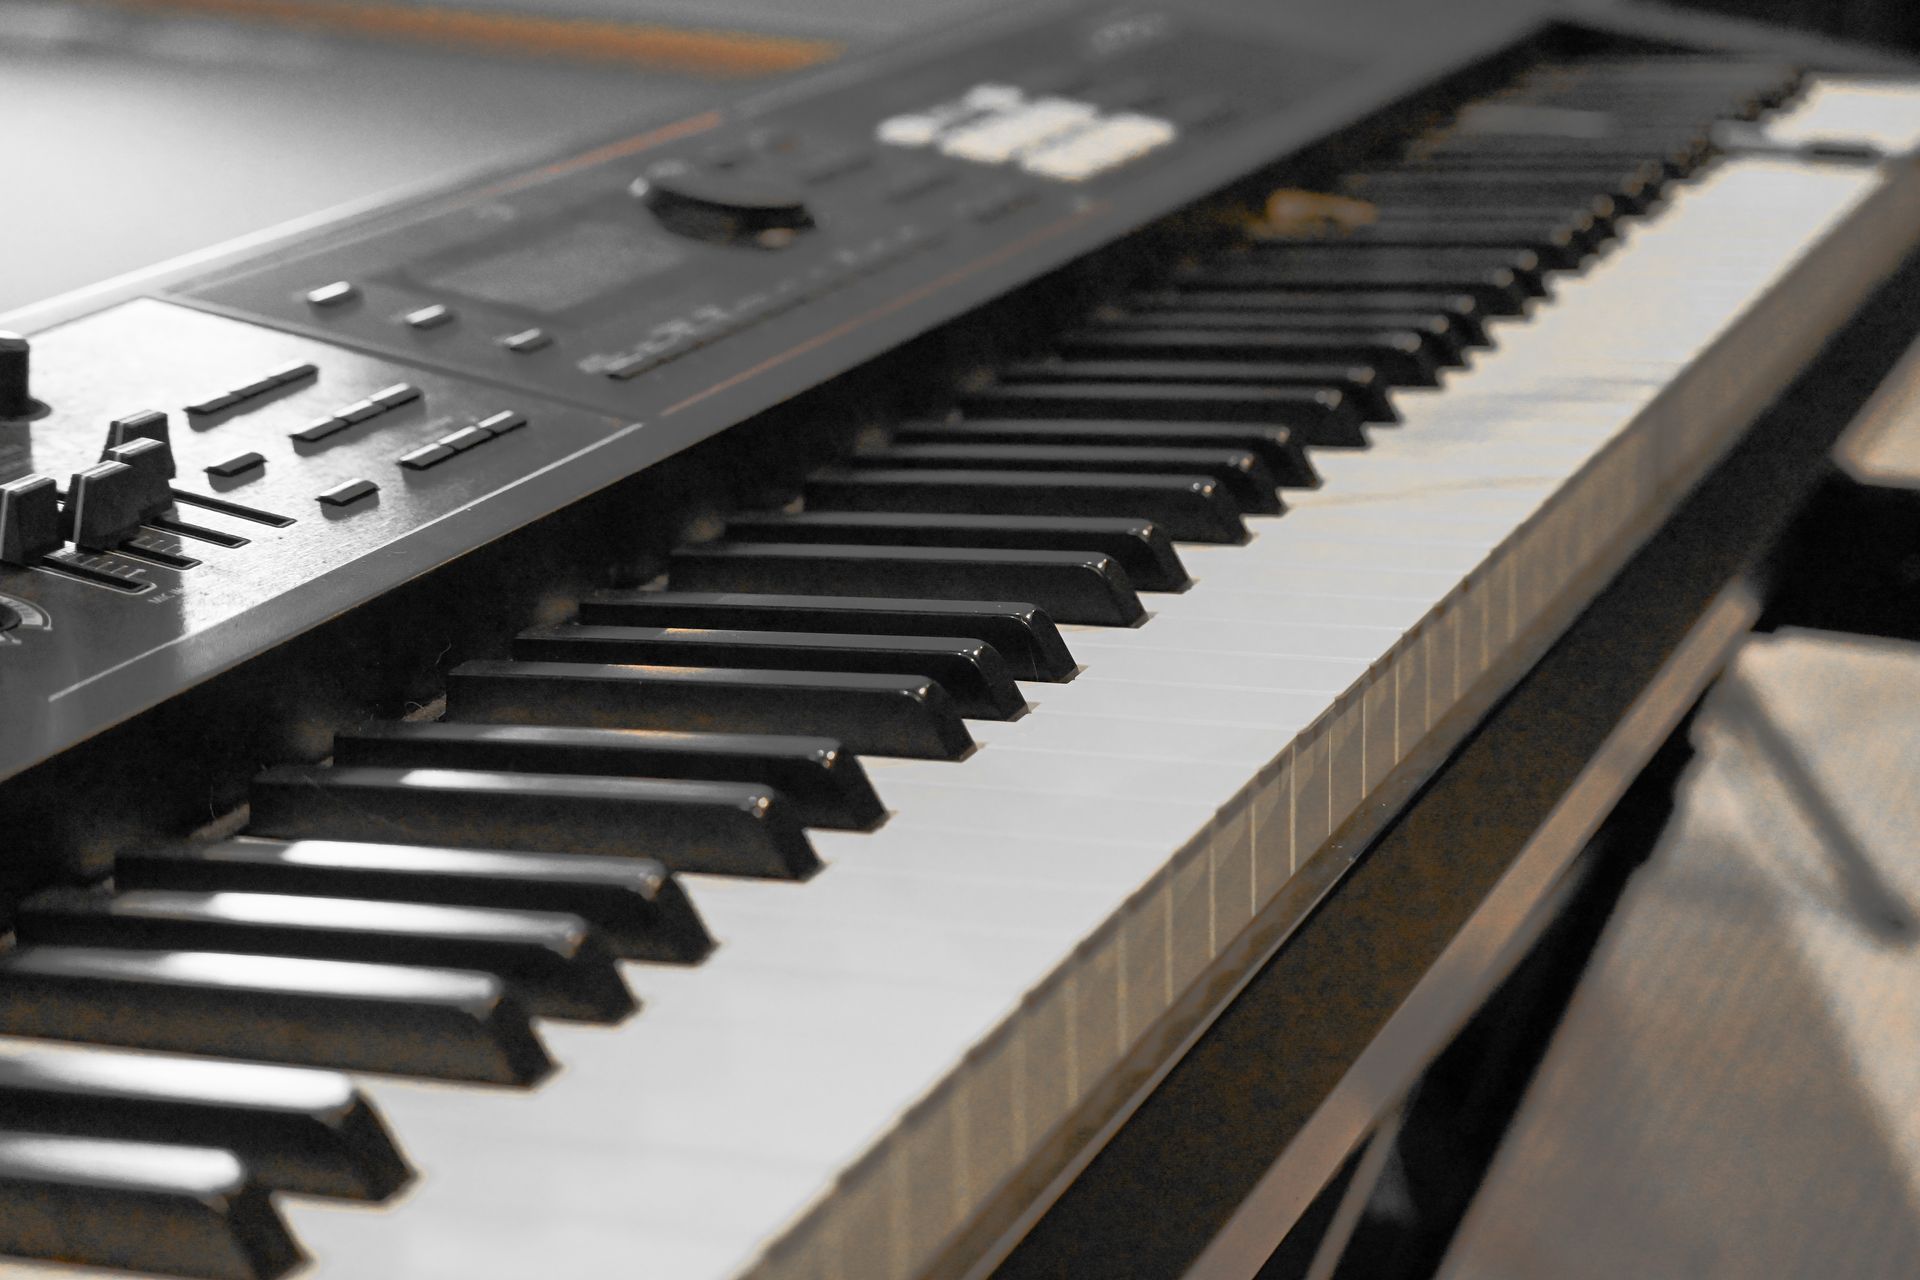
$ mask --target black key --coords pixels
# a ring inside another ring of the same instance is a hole
[[[967,443],[905,443],[853,456],[843,465],[861,469],[948,469],[1089,472],[1157,475],[1194,474],[1211,476],[1220,482],[1245,513],[1278,514],[1285,509],[1277,494],[1278,481],[1257,454],[1247,450],[1186,446],[985,444]]]
[[[591,923],[614,953],[622,958],[692,964],[712,951],[712,939],[677,881],[656,860],[565,854],[450,849],[378,843],[236,839],[217,843],[168,845],[120,853],[114,862],[117,887],[297,894],[478,907],[507,907],[573,914]],[[398,724],[393,729],[475,730],[498,734],[612,733],[599,731],[432,724]],[[376,757],[353,762],[391,764]],[[432,759],[417,762],[428,767],[441,767]]]
[[[1438,363],[1420,335],[1406,330],[1337,334],[1313,334],[1244,327],[1237,328],[1205,327],[1188,331],[1170,325],[1151,328],[1124,326],[1084,329],[1066,334],[1054,344],[1057,352],[1070,360],[1257,360],[1291,362],[1360,362],[1377,369],[1386,380],[1403,384],[1429,386],[1437,384]]]
[[[1284,426],[1304,444],[1326,447],[1358,448],[1366,446],[1364,405],[1342,392],[1333,388],[1220,386],[1195,383],[1164,385],[1115,381],[1102,383],[1069,382],[1004,385],[967,393],[959,398],[959,408],[968,418],[1229,422]]]
[[[810,737],[660,732],[438,722],[391,722],[335,735],[334,764],[396,768],[458,768],[522,772],[760,783],[781,793],[795,806],[803,825],[868,830],[886,815],[858,758],[833,739]]]
[[[809,509],[970,514],[1043,514],[1085,516],[1131,516],[1159,523],[1177,540],[1237,544],[1247,536],[1240,509],[1220,482],[1206,475],[1140,476],[1105,473],[1035,473],[959,470],[865,470],[845,468],[815,473],[804,486],[804,503]],[[1050,615],[1058,611],[1042,599]]]
[[[552,1064],[531,1028],[526,1010],[497,978],[483,973],[222,953],[26,946],[0,957],[0,1033],[498,1084],[528,1085],[547,1075]]]
[[[1474,279],[1487,280],[1489,271],[1508,271],[1521,291],[1538,297],[1548,292],[1543,264],[1531,251],[1510,246],[1454,248],[1352,244],[1339,241],[1277,240],[1254,243],[1247,248],[1243,261],[1261,270],[1316,273],[1350,278],[1368,273],[1394,274],[1409,269],[1454,271]]]
[[[0,1057],[0,1128],[79,1137],[192,1144],[226,1149],[238,1155],[258,1179],[272,1189],[368,1201],[386,1200],[414,1176],[372,1107],[347,1077],[329,1071],[94,1051],[37,1050]]]
[[[1613,196],[1645,193],[1649,198],[1658,194],[1670,178],[1665,164],[1642,153],[1631,157],[1598,155],[1569,149],[1555,154],[1535,153],[1527,156],[1420,153],[1403,158],[1392,168],[1391,173],[1444,174],[1467,172],[1501,176],[1541,176],[1554,183],[1574,176],[1595,181],[1596,189]]]
[[[1220,384],[1267,389],[1296,388],[1333,388],[1353,403],[1366,421],[1388,423],[1398,420],[1387,396],[1388,386],[1373,367],[1365,364],[1344,364],[1196,359],[1142,359],[1134,360],[1046,360],[1009,365],[1000,371],[1001,382],[1009,384]],[[977,403],[971,395],[963,403]]]
[[[448,719],[496,723],[547,724],[718,732],[815,734],[836,737],[859,753],[956,760],[971,752],[974,742],[951,699],[936,681],[907,676],[478,660],[461,664],[449,674]]]
[[[1495,264],[1467,266],[1423,262],[1416,257],[1395,259],[1383,256],[1372,261],[1268,262],[1251,259],[1198,268],[1180,277],[1181,283],[1202,290],[1252,289],[1257,290],[1306,289],[1321,291],[1429,290],[1472,294],[1489,315],[1520,315],[1534,289],[1514,268]]]
[[[1118,562],[1096,551],[1012,550],[940,547],[748,542],[707,544],[675,550],[668,565],[668,582],[677,590],[770,593],[783,591],[843,596],[1031,600],[1061,622],[1127,626],[1144,616],[1144,606]]]
[[[793,808],[771,788],[739,783],[512,773],[480,770],[281,766],[261,773],[252,782],[249,833],[279,838],[389,841],[437,846],[651,857],[672,870],[800,879],[817,869],[817,861]]]
[[[1463,293],[1379,290],[1320,290],[1297,288],[1209,291],[1197,288],[1180,288],[1135,294],[1127,303],[1134,311],[1203,309],[1208,310],[1233,310],[1303,316],[1369,316],[1405,313],[1443,316],[1462,346],[1483,346],[1488,344],[1484,310],[1474,295]]]
[[[806,512],[797,514],[769,513],[735,516],[728,519],[726,535],[730,542],[823,543],[1091,551],[1112,557],[1138,589],[1176,592],[1189,584],[1188,576],[1167,533],[1149,520],[1107,517],[915,515],[892,513]],[[975,435],[910,437],[930,441],[945,438],[996,440],[1003,438],[985,432]],[[1038,432],[1024,437],[1014,434],[1007,442],[1060,443]],[[1230,428],[1199,443],[1232,444]],[[1285,428],[1264,429],[1287,441]],[[948,430],[975,424],[938,424]],[[1263,429],[1250,427],[1245,434],[1251,438]],[[902,428],[896,438],[907,438],[910,428]],[[1088,443],[1099,443],[1100,437],[1088,433]],[[1143,435],[1141,443],[1153,443],[1158,438]],[[1013,423],[1011,428],[1046,425]]]
[[[1476,216],[1449,223],[1402,217],[1356,229],[1325,242],[1352,248],[1508,251],[1523,250],[1534,255],[1544,269],[1568,270],[1576,267],[1591,247],[1590,235],[1577,228],[1582,219],[1567,219],[1555,226],[1531,220],[1501,220]]]
[[[496,974],[535,1014],[600,1022],[617,1022],[635,1010],[633,998],[615,969],[612,955],[580,917],[515,909],[463,907],[258,893],[131,889],[110,894],[58,888],[29,897],[16,909],[16,931],[23,942],[35,945],[214,951],[478,971]]]
[[[1605,170],[1583,171],[1560,169],[1521,171],[1499,168],[1474,168],[1463,164],[1440,168],[1413,168],[1348,175],[1344,186],[1363,197],[1389,203],[1398,200],[1479,196],[1496,205],[1510,194],[1532,201],[1566,198],[1575,208],[1596,194],[1609,197],[1624,211],[1637,214],[1658,196],[1660,185],[1646,176]]]
[[[1496,197],[1477,195],[1470,191],[1409,192],[1376,198],[1376,217],[1379,222],[1431,217],[1440,212],[1459,217],[1495,217],[1540,220],[1583,216],[1610,234],[1625,212],[1611,197],[1598,193],[1584,199],[1570,195],[1532,197],[1524,190],[1502,193]]]
[[[1578,211],[1568,214],[1489,214],[1482,211],[1406,204],[1378,210],[1373,221],[1346,234],[1349,242],[1366,244],[1391,243],[1410,245],[1459,242],[1463,247],[1474,244],[1520,245],[1541,253],[1544,262],[1562,257],[1557,266],[1576,267],[1581,257],[1610,239],[1615,225],[1598,219],[1590,212]]]
[[[1011,602],[797,595],[786,593],[699,593],[677,591],[606,593],[584,599],[579,616],[582,622],[618,625],[649,625],[903,635],[961,635],[985,640],[1000,652],[1018,678],[1055,682],[1069,679],[1077,666],[1051,617],[1031,603]]]
[[[1394,313],[1326,313],[1270,312],[1222,308],[1210,310],[1144,310],[1134,313],[1100,317],[1099,326],[1102,331],[1130,332],[1167,330],[1214,331],[1241,331],[1321,338],[1331,344],[1336,340],[1355,344],[1344,348],[1349,359],[1377,334],[1398,332],[1416,337],[1429,362],[1441,365],[1461,364],[1465,344],[1448,319],[1440,314]]]
[[[0,1131],[0,1253],[20,1257],[216,1280],[265,1280],[287,1274],[305,1259],[262,1187],[232,1152],[211,1148]]]
[[[1682,177],[1694,172],[1709,150],[1707,134],[1701,131],[1688,136],[1647,137],[1637,144],[1631,140],[1554,138],[1514,134],[1459,134],[1420,144],[1411,156],[1417,161],[1508,165],[1525,170],[1530,166],[1634,164],[1644,160],[1661,166],[1666,174]]]
[[[965,717],[1012,720],[1026,709],[1026,702],[998,654],[984,642],[965,638],[862,636],[840,634],[566,624],[521,634],[513,641],[513,657],[531,661],[645,664],[924,675],[941,683]],[[700,556],[706,547],[674,553],[676,567],[682,555]]]

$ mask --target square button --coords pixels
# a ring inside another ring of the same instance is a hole
[[[206,473],[215,477],[229,478],[263,466],[265,461],[262,455],[257,452],[246,452],[205,467]]]
[[[334,282],[308,291],[305,296],[308,303],[317,307],[329,307],[344,304],[358,296],[358,289],[352,283],[343,280]]]
[[[401,466],[411,470],[426,470],[456,455],[456,450],[444,444],[434,443],[419,447],[404,454],[398,460]]]
[[[408,312],[404,318],[407,325],[416,329],[425,330],[437,328],[452,322],[455,318],[455,313],[448,307],[443,304],[434,304]]]
[[[318,495],[318,501],[325,505],[337,507],[348,506],[368,498],[378,493],[378,486],[370,480],[361,479],[343,483],[323,492]]]
[[[337,417],[326,417],[318,420],[301,429],[290,433],[294,439],[310,443],[317,442],[346,429],[351,424]]]
[[[420,389],[410,384],[403,383],[390,386],[372,394],[368,399],[375,403],[388,408],[394,408],[421,398],[422,393]]]
[[[542,329],[535,327],[504,336],[498,340],[499,344],[508,350],[517,353],[529,353],[543,349],[551,345],[553,341],[552,336]]]
[[[466,451],[493,438],[493,432],[478,426],[468,426],[441,439],[438,443],[456,451]]]
[[[525,415],[511,411],[502,411],[479,420],[476,425],[497,436],[527,426],[528,420]]]

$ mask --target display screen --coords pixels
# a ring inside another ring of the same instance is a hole
[[[609,221],[588,221],[565,226],[549,236],[476,260],[467,260],[424,281],[435,290],[544,313],[564,312],[606,294],[616,292],[672,268],[685,258],[679,247],[641,225]]]

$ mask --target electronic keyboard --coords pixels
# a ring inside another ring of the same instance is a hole
[[[1920,239],[1920,180],[1898,139],[1826,129],[1828,118],[1917,125],[1914,87],[1792,61],[1730,27],[1668,28],[1632,9],[1572,18],[1540,4],[1370,0],[1255,14],[1230,6],[1027,6],[473,181],[325,219],[22,313],[0,345],[0,809],[15,941],[0,957],[0,1250],[24,1259],[186,1276],[836,1278],[984,1274],[998,1255],[968,1246],[1083,1154],[1137,1083],[1208,1016],[1386,780],[1517,678]]]

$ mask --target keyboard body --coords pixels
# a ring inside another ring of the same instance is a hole
[[[0,817],[7,887],[99,880],[147,844],[247,831],[249,785],[262,768],[328,759],[337,733],[379,719],[438,717],[456,666],[524,658],[514,633],[567,620],[580,598],[656,580],[680,539],[711,537],[733,511],[784,504],[816,468],[899,422],[935,415],[1053,325],[1232,236],[1205,202],[1318,183],[1546,55],[1771,47],[1765,34],[1620,17],[1570,18],[1546,3],[1371,1],[1329,6],[1029,7],[391,204],[343,212],[20,314],[42,412],[0,423],[0,485],[51,477],[73,534],[0,571]],[[1394,391],[1399,425],[1368,425],[1372,449],[1311,449],[1321,479],[1236,546],[1179,541],[1195,586],[1149,597],[1145,626],[1064,628],[1082,671],[1071,682],[1020,681],[1026,714],[976,725],[965,764],[866,754],[887,825],[811,836],[828,870],[809,884],[683,875],[720,948],[701,966],[624,966],[646,1010],[628,1027],[541,1026],[563,1074],[521,1095],[378,1077],[365,1086],[427,1177],[385,1211],[292,1201],[286,1213],[323,1275],[422,1280],[536,1273],[873,1277],[977,1274],[1048,1182],[1096,1147],[1105,1126],[1348,866],[1392,779],[1459,739],[1912,245],[1920,187],[1911,165],[1846,166],[1786,153],[1730,157],[1548,297],[1497,323],[1496,348],[1427,387]],[[163,512],[82,533],[76,493],[111,439],[140,439],[162,412],[175,467]]]

